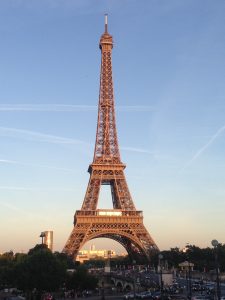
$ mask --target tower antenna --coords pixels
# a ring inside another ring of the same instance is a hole
[[[105,14],[105,33],[109,32],[108,31],[108,14]]]

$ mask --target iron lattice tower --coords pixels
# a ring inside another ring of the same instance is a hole
[[[88,185],[81,210],[76,211],[74,218],[74,227],[69,238],[64,247],[63,252],[75,258],[83,245],[88,241],[95,238],[106,237],[117,241],[125,248],[132,259],[139,260],[145,259],[150,260],[152,253],[158,250],[157,246],[146,229],[143,224],[143,216],[142,211],[137,211],[134,204],[128,188],[124,173],[125,165],[121,162],[117,136],[115,114],[112,73],[112,62],[111,58],[112,54],[113,42],[112,36],[108,32],[107,14],[105,17],[105,31],[101,37],[99,46],[101,50],[101,64],[100,87],[98,110],[98,117],[96,139],[93,161],[88,170],[90,177]],[[97,209],[99,195],[101,185],[110,185],[113,205],[113,209]]]

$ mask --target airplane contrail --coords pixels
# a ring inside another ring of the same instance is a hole
[[[217,132],[211,137],[207,143],[198,150],[190,160],[186,163],[182,169],[183,170],[189,166],[191,164],[212,144],[222,133],[225,129],[225,125],[223,126],[217,130]]]

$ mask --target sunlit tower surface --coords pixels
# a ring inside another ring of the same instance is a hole
[[[152,253],[158,251],[158,248],[143,224],[143,212],[136,209],[128,188],[124,173],[125,165],[121,161],[116,126],[114,96],[113,90],[112,67],[112,55],[113,41],[112,37],[108,32],[108,22],[107,15],[105,15],[105,30],[100,39],[101,61],[100,88],[99,96],[97,128],[94,154],[93,161],[89,166],[88,171],[90,174],[89,182],[81,209],[76,211],[74,218],[74,227],[62,251],[75,259],[79,251],[86,242],[93,239],[102,237],[112,239],[120,243],[126,250],[131,258],[136,261],[150,260]],[[98,202],[101,185],[110,185],[112,199],[113,209],[97,209]]]
[[[53,231],[44,231],[42,232],[41,232],[40,236],[42,239],[42,244],[45,244],[48,248],[49,249],[52,251],[53,251]]]

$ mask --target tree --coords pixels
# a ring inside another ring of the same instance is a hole
[[[75,261],[70,257],[64,253],[58,252],[54,252],[54,255],[57,259],[58,260],[64,265],[66,269],[73,269],[79,265],[80,263],[76,261]]]
[[[0,288],[2,288],[7,287],[12,285],[14,277],[13,275],[14,261],[14,255],[12,251],[8,251],[10,252],[2,253],[4,254],[0,255],[0,281],[1,285]]]
[[[96,288],[98,283],[98,279],[94,276],[88,273],[87,269],[83,266],[79,266],[73,273],[68,275],[67,282],[66,284],[68,289],[73,289],[77,291],[81,292],[84,290],[89,289],[87,290],[92,290]]]
[[[17,279],[17,286],[21,289],[29,291],[36,289],[39,291],[53,291],[59,288],[64,280],[66,272],[66,267],[57,258],[50,250],[45,247],[38,245],[29,251],[27,256],[26,256],[20,261],[16,265],[15,272],[15,276]]]

